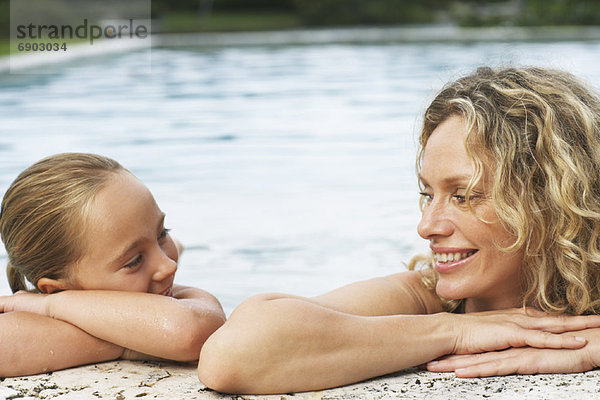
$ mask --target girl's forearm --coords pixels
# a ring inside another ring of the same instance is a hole
[[[97,337],[120,346],[142,353],[157,357],[181,361],[188,361],[197,359],[201,348],[207,337],[223,323],[223,316],[218,314],[220,309],[209,304],[205,307],[195,307],[173,298],[145,293],[89,290],[82,291],[70,290],[47,296],[47,313],[50,317],[68,322]]]
[[[450,333],[445,325],[445,315],[415,315],[367,317],[341,313],[304,300],[289,298],[270,300],[254,298],[242,305],[231,316],[227,323],[208,340],[201,353],[199,365],[199,377],[204,384],[216,390],[235,393],[281,393],[295,391],[317,390],[355,382],[368,378],[389,373],[424,363],[450,352],[454,344]]]
[[[119,358],[123,352],[123,348],[95,337],[68,323],[29,312],[12,312],[0,315],[0,377],[4,377],[30,375],[67,368],[80,365],[111,360]]]

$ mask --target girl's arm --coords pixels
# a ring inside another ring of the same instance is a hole
[[[209,338],[201,352],[199,363],[199,378],[205,385],[218,391],[237,393],[281,393],[322,389],[351,383],[422,364],[446,354],[459,353],[471,353],[529,345],[537,347],[566,348],[580,348],[586,344],[571,337],[552,334],[542,330],[565,331],[600,323],[600,319],[591,320],[579,317],[562,321],[557,325],[557,319],[527,316],[521,310],[473,315],[462,315],[442,313],[439,299],[422,285],[418,273],[408,272],[389,277],[356,283],[312,299],[281,295],[263,295],[252,298],[241,304],[232,314],[227,322]]]
[[[4,311],[20,310],[33,312],[72,324],[91,335],[119,346],[156,357],[179,361],[190,361],[198,359],[199,352],[206,339],[224,322],[225,318],[221,306],[214,296],[200,289],[180,286],[173,286],[173,297],[145,293],[95,290],[68,290],[48,295],[25,293],[4,297],[0,305],[0,311],[4,305]]]
[[[0,313],[0,377],[6,377],[28,375],[67,368],[80,365],[117,359],[123,352],[123,348],[90,335],[73,325],[36,314],[25,312]]]

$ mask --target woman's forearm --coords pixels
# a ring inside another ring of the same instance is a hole
[[[117,359],[123,352],[123,348],[95,337],[68,323],[32,313],[23,312],[0,313],[0,377],[30,375],[67,368],[80,365]]]
[[[515,309],[469,314],[450,314],[442,312],[430,314],[386,314],[382,316],[360,315],[328,307],[317,298],[309,299],[283,295],[261,295],[246,301],[234,311],[225,325],[209,338],[201,352],[198,371],[200,380],[209,387],[219,391],[237,393],[283,393],[293,391],[317,390],[355,382],[422,364],[447,354],[475,354],[511,348],[530,347],[545,349],[582,349],[587,340],[577,337],[577,330],[600,327],[600,316],[550,316],[540,312],[534,313],[521,309]]]
[[[431,315],[413,315],[370,317],[352,315],[335,311],[303,299],[291,298],[267,299],[264,295],[251,299],[234,311],[226,325],[219,329],[207,342],[201,352],[199,366],[199,377],[204,384],[219,391],[239,393],[278,393],[296,391],[316,390],[355,382],[375,376],[389,373],[427,362],[452,351],[454,343],[446,324],[445,314]]]
[[[210,299],[206,299],[207,305],[195,307],[189,299],[179,300],[169,297],[143,293],[87,290],[83,291],[71,290],[47,296],[47,313],[50,317],[68,322],[97,337],[126,348],[157,357],[181,361],[196,360],[206,338],[224,322],[219,304],[212,304]]]

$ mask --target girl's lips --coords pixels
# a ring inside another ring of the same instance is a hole
[[[461,267],[468,262],[479,253],[476,249],[475,252],[469,256],[460,260],[451,262],[444,262],[446,263],[436,262],[435,264],[435,268],[437,272],[442,274],[451,272],[456,269]]]
[[[169,288],[161,293],[159,294],[161,295],[169,297],[173,297],[173,294],[172,287],[169,287]]]

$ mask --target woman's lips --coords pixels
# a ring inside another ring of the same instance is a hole
[[[437,261],[435,264],[435,269],[440,273],[448,273],[456,269],[461,267],[468,262],[475,256],[476,256],[479,250],[468,249],[470,250],[463,252],[467,254],[472,253],[466,257],[456,261],[447,262],[443,262]],[[445,254],[451,252],[439,253],[436,252],[436,254]],[[453,253],[464,253],[462,252],[455,252]]]

